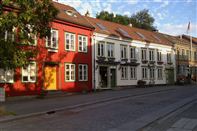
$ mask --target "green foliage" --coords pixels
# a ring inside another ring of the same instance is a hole
[[[33,50],[29,50],[22,48],[25,45],[30,45],[33,41],[34,43],[35,36],[42,38],[48,36],[50,36],[50,24],[58,13],[57,9],[53,6],[52,1],[52,0],[17,0],[3,0],[0,7],[0,68],[13,68],[20,67],[26,65],[29,61],[29,59],[35,57],[37,51]],[[12,9],[10,10],[4,11],[8,8]]]
[[[106,11],[102,11],[96,15],[96,18],[109,21],[114,22],[121,24],[126,25],[132,24],[133,27],[135,27],[148,30],[152,31],[156,31],[157,30],[156,27],[153,26],[154,22],[154,18],[150,15],[148,10],[146,9],[140,11],[135,14],[134,14],[130,17],[126,15],[121,15],[119,14],[115,15],[112,13],[110,13]]]

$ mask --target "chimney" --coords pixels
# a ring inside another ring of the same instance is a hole
[[[87,11],[85,14],[85,16],[90,17],[90,14],[88,10]]]

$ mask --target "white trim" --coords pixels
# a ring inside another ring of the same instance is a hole
[[[56,32],[56,38],[55,36],[56,40],[56,47],[53,47],[53,43],[54,45],[52,35],[50,38],[50,42],[52,44],[48,45],[49,39],[48,41],[49,38],[47,37],[46,36],[45,43],[46,47],[49,48],[49,51],[56,50],[58,50],[59,43],[59,39],[58,34],[59,36],[58,32],[59,31],[55,29],[51,29],[51,34],[53,31]]]
[[[6,69],[7,70],[3,69],[0,68],[0,73],[1,73],[2,71],[3,75],[0,74],[0,79],[0,83],[14,83],[14,70],[10,69],[12,70]],[[11,78],[9,79],[12,79],[8,81],[7,77],[9,77],[7,73],[9,73],[9,71],[11,71],[10,74],[11,72],[10,76]],[[2,79],[2,80],[1,81],[1,79]]]
[[[24,78],[24,67],[22,67],[22,74],[21,75],[23,84],[24,83],[35,83],[37,79],[37,65],[35,61],[31,62],[29,62],[31,63],[26,66],[27,67],[26,71],[27,75],[26,78],[27,76],[27,81],[24,81],[23,76]],[[31,80],[31,65],[32,63],[35,67],[35,77],[34,75],[35,79],[36,80]]]
[[[76,34],[74,33],[66,32],[64,33],[65,41],[65,45],[64,43],[65,46],[65,50],[68,51],[76,51]],[[67,43],[67,36],[68,34],[68,39],[69,43]],[[71,36],[73,36],[73,41],[71,38]],[[67,50],[67,46],[68,44],[69,48]],[[72,45],[73,43],[73,49],[72,47],[71,49]],[[74,42],[72,43],[71,40],[72,41]]]
[[[76,73],[75,75],[76,71],[75,64],[69,63],[65,63],[65,67],[64,67],[65,69],[65,73],[64,74],[65,78],[65,82],[74,82],[76,79]],[[66,80],[66,76],[67,78],[66,74],[67,70],[69,73],[69,80]],[[72,79],[72,75],[70,74],[72,74],[72,70],[74,72],[73,76],[74,74],[74,79]],[[66,69],[67,64],[69,67],[69,69]],[[72,66],[74,66],[73,70],[72,69],[71,71]]]
[[[81,81],[88,81],[88,65],[86,64],[79,64],[78,67],[78,80]],[[82,79],[80,79],[80,66],[82,66]],[[84,73],[85,71],[84,67],[86,67],[86,74]],[[87,76],[86,77],[86,78],[83,77]]]
[[[78,52],[82,52],[87,53],[88,51],[88,37],[84,35],[78,35]],[[79,39],[81,36],[81,41],[82,45],[81,46],[82,50],[79,49],[80,45],[79,44],[80,40]],[[84,51],[84,46],[86,47]],[[85,37],[85,41],[83,41],[84,39]],[[86,45],[84,45],[84,44],[85,44]]]

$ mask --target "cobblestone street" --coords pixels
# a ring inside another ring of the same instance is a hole
[[[174,86],[166,88],[167,87],[159,87],[147,88],[144,90],[144,88],[133,89],[113,91],[102,92],[98,94],[73,96],[67,98],[71,102],[77,99],[74,97],[81,97],[81,100],[89,97],[90,98],[97,97],[97,100],[101,98],[102,95],[109,96],[106,98],[112,98],[119,93],[121,94],[118,99],[112,99],[107,101],[99,102],[89,105],[58,111],[53,111],[52,107],[50,113],[41,114],[37,116],[28,117],[23,119],[14,120],[6,122],[2,122],[0,125],[0,129],[4,131],[34,131],[32,130],[41,131],[45,130],[52,131],[60,130],[73,131],[134,131],[139,129],[156,120],[161,117],[163,117],[177,109],[181,108],[185,105],[196,99],[197,89],[195,85],[192,86]],[[179,120],[183,122],[189,121],[195,123],[196,109],[196,105],[194,105],[193,112],[189,113],[185,112],[186,115],[169,118],[170,122],[162,120],[165,124],[162,123],[151,126],[154,128],[146,128],[146,130],[164,131],[168,130],[169,131],[176,126],[175,122]],[[166,89],[165,91],[150,92],[143,95],[135,95],[128,97],[121,97],[121,96],[128,95],[128,91],[133,93],[143,91],[144,94],[147,91],[163,90]],[[48,104],[52,105],[58,103],[58,99],[63,100],[63,98],[55,98],[47,100]],[[65,103],[68,100],[64,99]],[[22,114],[22,107],[20,111]],[[191,117],[193,115],[194,119]],[[56,99],[56,102],[53,100]],[[39,104],[36,106],[39,107]],[[91,99],[88,100],[91,101]],[[19,110],[19,108],[16,109]]]

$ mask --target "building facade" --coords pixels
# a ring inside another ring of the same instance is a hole
[[[88,17],[85,17],[94,25],[95,29],[92,42],[94,66],[93,67],[94,72],[93,73],[95,86],[94,84],[94,89],[107,89],[114,88],[117,86],[126,86],[137,85],[138,81],[141,80],[146,81],[146,84],[173,84],[175,79],[175,61],[174,50],[172,44],[164,38],[156,33],[143,30],[110,22]]]
[[[92,56],[91,39],[93,28],[84,17],[83,17],[72,7],[54,2],[54,6],[59,10],[59,12],[55,20],[51,24],[51,37],[44,39],[35,39],[35,42],[31,44],[28,48],[30,50],[34,49],[39,52],[36,57],[31,60],[30,64],[24,67],[13,70],[8,70],[0,69],[0,86],[5,88],[7,96],[28,95],[39,94],[43,90],[47,91],[56,90],[69,91],[73,91],[92,90]]]

